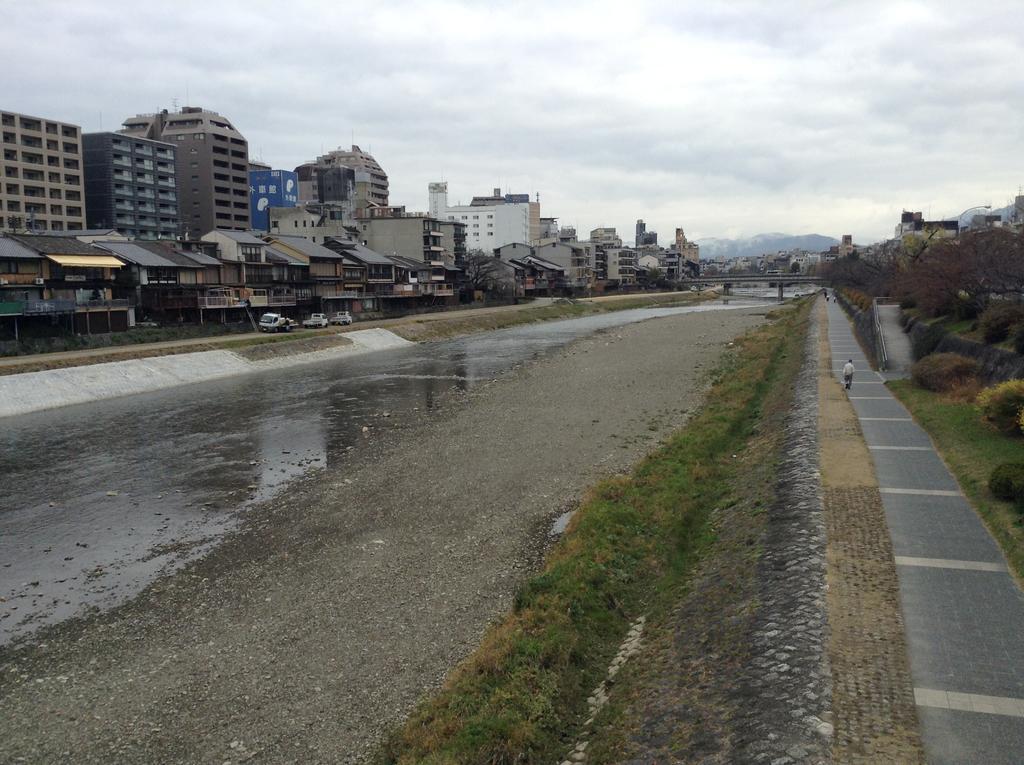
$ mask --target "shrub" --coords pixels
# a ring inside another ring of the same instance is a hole
[[[978,397],[978,403],[981,408],[984,418],[994,424],[998,429],[1008,433],[1020,433],[1020,423],[1021,411],[1024,406],[1024,380],[1011,380],[986,389]]]
[[[1008,338],[1012,329],[1024,322],[1024,305],[1002,301],[994,301],[981,315],[979,324],[985,343],[998,343]]]
[[[979,369],[978,362],[968,357],[953,353],[940,353],[927,356],[916,362],[911,369],[911,376],[914,383],[920,387],[937,392],[945,392],[965,385],[978,375]]]
[[[946,331],[942,327],[934,325],[927,325],[923,332],[915,334],[912,340],[912,350],[914,359],[919,360],[932,353],[946,335]]]
[[[993,495],[1000,499],[1013,501],[1019,504],[1024,504],[1024,462],[1003,463],[994,469],[989,480],[989,488]]]
[[[1019,354],[1024,355],[1024,323],[1021,323],[1013,330],[1012,339],[1014,350]]]
[[[844,298],[853,306],[859,310],[863,311],[870,310],[872,306],[872,298],[865,293],[859,290],[849,288],[845,288],[841,291]]]

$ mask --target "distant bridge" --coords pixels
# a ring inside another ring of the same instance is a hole
[[[743,285],[765,284],[769,287],[777,286],[779,300],[783,299],[783,287],[798,285],[821,285],[826,284],[822,277],[798,274],[781,274],[745,275],[725,275],[690,277],[684,281],[691,286],[700,286],[723,285],[725,295],[730,293],[732,286]]]

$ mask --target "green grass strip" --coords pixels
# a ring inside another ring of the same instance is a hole
[[[709,520],[713,510],[729,500],[736,455],[759,426],[761,410],[772,391],[791,384],[796,365],[784,361],[803,350],[809,302],[797,309],[779,312],[774,322],[742,337],[721,363],[704,406],[689,424],[638,466],[631,477],[603,481],[585,500],[565,535],[549,556],[543,571],[528,581],[517,596],[512,612],[487,632],[478,650],[453,671],[444,688],[414,711],[407,723],[387,741],[377,759],[381,763],[421,764],[488,763],[550,763],[563,753],[565,736],[574,734],[586,713],[586,698],[599,681],[633,617],[666,607],[714,533]]]
[[[931,437],[943,458],[954,474],[969,499],[1002,549],[1017,576],[1024,579],[1024,529],[1020,512],[1012,504],[995,498],[988,489],[988,480],[995,467],[1006,462],[1024,462],[1024,439],[1001,433],[983,421],[976,404],[953,400],[940,394],[915,387],[909,380],[890,382],[891,389]]]

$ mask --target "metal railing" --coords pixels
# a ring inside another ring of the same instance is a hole
[[[122,309],[130,307],[130,301],[127,299],[112,299],[108,300],[102,299],[97,300],[81,300],[76,302],[76,308]]]
[[[76,309],[76,304],[74,300],[62,299],[53,299],[49,300],[30,300],[25,302],[24,307],[24,315],[39,315],[59,313],[73,313]]]
[[[888,369],[888,360],[878,307],[879,303],[879,298],[875,297],[872,302],[872,318],[876,339],[877,358],[879,370],[884,371]]]

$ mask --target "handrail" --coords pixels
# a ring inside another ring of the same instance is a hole
[[[879,355],[878,358],[879,369],[885,372],[888,368],[888,359],[878,308],[879,298],[875,297],[872,302],[872,309],[876,340]]]

